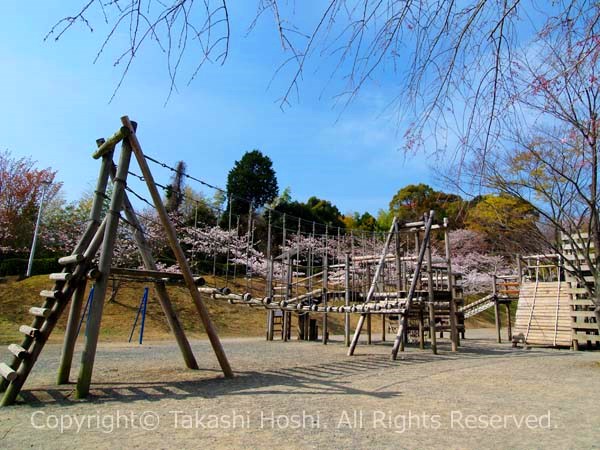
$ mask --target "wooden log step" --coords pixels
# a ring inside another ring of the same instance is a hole
[[[60,299],[61,295],[61,292],[57,290],[43,290],[40,292],[40,296],[45,298]]]
[[[10,382],[14,381],[17,377],[17,375],[16,371],[12,369],[12,368],[5,363],[0,363],[0,375],[5,379]]]
[[[59,257],[58,263],[61,265],[65,265],[76,264],[82,261],[83,261],[84,257],[82,254],[76,254],[68,256],[67,256],[60,258]]]
[[[8,350],[16,357],[20,359],[24,359],[28,354],[27,350],[26,350],[22,347],[19,345],[15,344],[11,344],[8,346]]]
[[[55,281],[67,281],[71,278],[72,274],[67,272],[62,272],[60,273],[53,273],[49,275],[49,279]]]
[[[40,330],[35,328],[29,327],[31,326],[21,325],[18,331],[33,338],[37,338],[40,334]]]
[[[52,310],[48,308],[32,307],[29,309],[29,313],[37,317],[41,317],[46,318],[50,315],[51,311]]]

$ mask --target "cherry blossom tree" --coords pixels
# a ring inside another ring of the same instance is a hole
[[[36,162],[26,157],[16,158],[8,150],[0,151],[0,230],[0,247],[7,252],[21,252],[30,248],[35,222],[43,189],[44,182],[53,183],[55,178],[56,172],[49,168],[41,169],[36,168]],[[61,188],[61,183],[54,183],[46,191],[46,201],[51,200]]]
[[[547,34],[536,46],[524,51],[520,57],[515,57],[511,65],[514,74],[513,81],[520,91],[514,100],[523,109],[520,122],[511,123],[508,119],[504,139],[505,146],[487,154],[478,153],[469,175],[476,183],[525,201],[532,205],[540,218],[540,227],[530,230],[528,240],[565,257],[560,238],[565,239],[584,260],[584,264],[565,265],[565,269],[578,279],[596,305],[595,312],[597,322],[600,327],[600,287],[600,253],[591,249],[600,247],[600,226],[598,186],[599,154],[599,125],[598,120],[600,93],[598,61],[600,54],[600,35],[576,23],[561,23],[562,35]],[[591,285],[585,281],[587,270],[594,276],[595,284]],[[546,233],[547,228],[554,232]]]

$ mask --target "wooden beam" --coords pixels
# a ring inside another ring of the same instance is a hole
[[[127,116],[121,118],[123,124],[131,131],[130,136],[126,139],[131,145],[132,149],[147,185],[161,222],[165,230],[170,246],[173,251],[179,266],[189,290],[194,304],[200,316],[207,334],[220,365],[223,372],[226,377],[232,377],[233,373],[215,328],[210,318],[209,312],[201,298],[194,281],[194,278],[184,253],[179,244],[175,229],[171,223],[159,192],[157,188],[132,124]]]
[[[107,140],[101,143],[91,156],[95,159],[98,159],[108,154],[113,152],[116,145],[129,135],[129,129],[123,125],[116,133]]]

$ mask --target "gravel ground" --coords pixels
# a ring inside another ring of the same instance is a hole
[[[339,337],[328,345],[310,342],[268,342],[255,338],[222,340],[237,377],[228,381],[222,378],[207,341],[196,341],[192,344],[202,371],[185,370],[175,344],[153,341],[144,345],[100,344],[98,354],[91,400],[79,401],[72,399],[73,385],[58,387],[53,384],[59,357],[59,345],[47,346],[24,390],[25,403],[0,410],[0,448],[15,449],[40,448],[142,448],[340,448],[598,448],[600,444],[600,414],[595,409],[600,389],[600,353],[545,349],[513,349],[510,345],[493,343],[493,330],[469,330],[459,353],[450,353],[447,341],[441,340],[439,356],[409,347],[398,361],[389,361],[390,344],[360,345],[354,357],[347,357]]]

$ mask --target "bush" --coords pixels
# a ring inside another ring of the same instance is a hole
[[[24,258],[13,258],[0,261],[0,276],[23,275],[27,272],[28,259]],[[60,272],[62,268],[55,258],[41,258],[39,259],[34,259],[32,269],[32,275],[47,274],[55,272]]]

